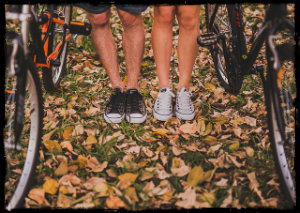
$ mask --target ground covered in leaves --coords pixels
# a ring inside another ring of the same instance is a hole
[[[63,208],[92,208],[109,209],[122,208],[137,210],[158,208],[163,209],[217,207],[246,208],[259,207],[282,208],[282,200],[278,179],[269,142],[262,84],[258,75],[246,76],[241,92],[236,96],[228,94],[219,86],[214,70],[213,62],[207,49],[200,48],[193,72],[190,90],[193,94],[192,98],[197,112],[195,120],[186,122],[173,118],[165,122],[160,122],[153,118],[152,110],[158,90],[158,80],[156,75],[151,42],[151,28],[153,20],[153,7],[151,6],[143,14],[146,36],[145,51],[139,83],[140,89],[146,103],[148,114],[145,124],[130,124],[124,121],[120,124],[107,124],[103,117],[104,108],[112,91],[108,77],[100,61],[98,60],[89,37],[79,36],[69,47],[67,73],[61,84],[61,91],[55,94],[44,93],[45,107],[43,138],[35,183],[26,198],[25,207],[30,208],[40,207]],[[124,55],[122,47],[122,28],[114,7],[111,19],[111,25],[119,53],[119,59],[122,78],[126,81]],[[264,15],[264,5],[252,5],[246,4],[244,12],[247,21],[246,35],[251,37],[251,31]],[[171,79],[175,89],[178,81],[178,65],[176,49],[178,34],[178,26],[176,22],[173,29],[174,49],[171,60]],[[86,16],[84,11],[77,8],[73,12],[79,21]],[[201,30],[205,30],[203,5],[200,16]],[[289,5],[289,11],[292,15],[293,7]],[[265,63],[262,56],[258,62]]]

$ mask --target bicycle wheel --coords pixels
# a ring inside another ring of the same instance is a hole
[[[218,36],[217,43],[214,45],[210,45],[209,48],[213,59],[216,72],[218,79],[222,87],[228,92],[233,94],[237,94],[240,90],[243,80],[243,76],[241,68],[242,59],[242,55],[246,53],[246,48],[245,37],[243,31],[243,26],[241,6],[238,4],[229,4],[223,5],[213,4],[206,4],[205,9],[207,29],[208,33],[212,33]],[[239,18],[239,22],[236,21],[237,16]]]
[[[8,210],[22,207],[24,202],[24,198],[27,194],[30,186],[34,178],[35,166],[38,159],[42,133],[43,117],[43,105],[41,89],[37,72],[33,63],[27,63],[25,60],[19,45],[18,53],[12,63],[10,57],[7,64],[12,66],[6,67],[5,86],[5,125],[3,131],[3,137],[4,143],[6,164],[5,185],[5,205]],[[7,46],[6,55],[10,55],[9,46]],[[17,71],[15,75],[11,73],[11,68]],[[25,83],[23,89],[22,88],[22,83]],[[20,132],[20,134],[16,134],[16,132]],[[25,71],[28,73],[24,75]]]
[[[65,72],[66,64],[66,59],[68,47],[68,41],[63,41],[66,37],[68,33],[66,28],[64,31],[64,25],[59,24],[52,21],[52,25],[49,30],[48,47],[48,55],[54,52],[58,44],[62,41],[62,45],[59,50],[57,57],[53,60],[51,62],[50,68],[43,68],[43,73],[42,78],[45,90],[49,92],[55,91],[59,88],[61,80]],[[64,23],[69,25],[71,20],[72,10],[70,5],[60,6],[48,5],[48,8],[42,8],[42,11],[40,13],[47,11],[53,11],[53,16],[59,19],[64,20]]]
[[[269,134],[276,167],[278,171],[280,183],[286,199],[287,206],[291,207],[296,204],[295,181],[295,168],[294,164],[295,158],[295,110],[296,86],[294,64],[294,47],[295,41],[293,41],[293,36],[287,38],[285,33],[276,36],[273,42],[274,42],[281,64],[280,68],[274,68],[274,56],[271,52],[270,47],[267,43],[267,53],[268,67],[267,80],[265,86],[265,91],[267,111],[268,116]],[[288,40],[288,42],[281,44],[283,40]]]

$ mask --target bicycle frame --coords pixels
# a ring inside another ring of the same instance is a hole
[[[256,36],[255,35],[250,51],[243,54],[242,53],[242,58],[243,60],[241,66],[241,71],[245,74],[251,73],[251,70],[259,53],[259,51],[262,47],[267,38],[272,35],[270,33],[275,26],[275,28],[282,24],[287,24],[287,26],[292,26],[293,25],[290,20],[289,21],[286,17],[286,13],[285,8],[283,4],[277,5],[271,4],[269,10],[268,8],[267,13],[265,19]],[[235,12],[236,23],[235,21],[236,27],[241,27],[240,23],[239,14]],[[273,15],[276,14],[276,16]]]

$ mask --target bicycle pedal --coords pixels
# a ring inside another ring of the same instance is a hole
[[[75,22],[71,21],[69,28],[70,26],[70,33],[73,34],[85,35],[89,35],[91,31],[91,25],[89,23]]]
[[[61,62],[60,64],[60,61],[56,60],[51,60],[51,65],[56,66],[56,67],[60,66]]]
[[[214,45],[216,44],[218,40],[218,36],[214,33],[208,33],[200,35],[197,38],[197,42],[200,46],[205,47],[209,46]]]

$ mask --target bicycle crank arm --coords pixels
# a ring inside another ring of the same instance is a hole
[[[213,33],[205,33],[207,34],[202,34],[197,37],[197,41],[198,45],[203,46],[201,47],[206,47],[217,44],[219,37],[217,34]]]

